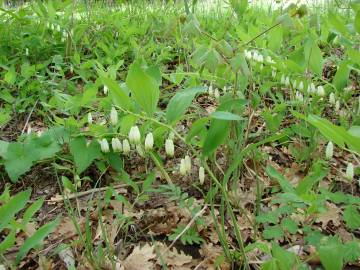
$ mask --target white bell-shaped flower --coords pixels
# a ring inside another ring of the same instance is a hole
[[[352,181],[354,177],[354,167],[352,163],[348,163],[346,170],[346,174],[345,175],[347,180]]]
[[[89,112],[87,116],[87,121],[89,125],[93,123],[93,118],[91,112]]]
[[[185,159],[181,159],[180,166],[180,174],[184,176],[184,174],[185,176],[187,172],[186,168],[186,164]]]
[[[336,101],[335,95],[332,91],[329,96],[329,103],[333,105],[335,105]]]
[[[303,81],[300,81],[298,87],[299,90],[302,91],[304,90],[304,85]]]
[[[187,172],[189,173],[191,172],[191,168],[192,164],[191,165],[191,160],[190,156],[186,155],[185,158],[185,167]]]
[[[209,96],[214,96],[214,93],[213,86],[211,83],[208,89],[208,92]]]
[[[286,78],[284,74],[282,74],[281,78],[281,82],[280,80],[281,84],[285,84],[285,82]]]
[[[217,99],[221,98],[220,97],[220,93],[218,88],[215,88],[214,93],[214,97]]]
[[[174,144],[172,139],[167,139],[165,142],[165,151],[167,155],[167,156],[172,157],[174,156]]]
[[[205,178],[205,172],[204,167],[200,167],[199,170],[199,181],[201,185],[203,185]]]
[[[122,143],[123,152],[125,155],[129,154],[131,149],[129,141],[126,139],[124,139]]]
[[[325,96],[325,90],[323,86],[321,85],[317,87],[317,92],[316,92],[318,96],[322,97]]]
[[[145,151],[148,151],[153,149],[154,141],[153,135],[151,132],[147,134],[145,140]]]
[[[131,127],[129,134],[129,139],[130,143],[138,144],[140,143],[141,135],[138,127],[136,126],[132,126],[134,127]]]
[[[104,95],[107,95],[108,93],[108,88],[105,84],[103,87],[103,91]]]
[[[334,146],[332,142],[333,141],[329,141],[326,147],[325,156],[326,154],[326,159],[328,160],[332,159],[333,156]]]
[[[122,146],[121,141],[117,138],[112,138],[112,148],[114,152],[121,152],[122,150]]]
[[[110,121],[113,126],[117,125],[118,121],[118,113],[115,107],[112,107],[110,114]]]
[[[105,153],[108,153],[110,151],[108,142],[105,138],[101,140],[100,143],[101,151]]]

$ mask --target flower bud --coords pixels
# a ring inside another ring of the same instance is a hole
[[[340,102],[338,99],[335,104],[335,110],[337,113],[340,109]]]
[[[25,55],[28,56],[29,56],[29,49],[27,47],[25,50]]]
[[[259,54],[257,60],[258,62],[263,63],[264,60],[263,55]]]
[[[180,174],[184,176],[184,174],[185,176],[187,172],[186,168],[186,164],[185,159],[181,159],[180,168]]]
[[[336,102],[335,95],[332,91],[329,96],[329,103],[333,105],[335,105]]]
[[[321,84],[319,87],[318,85],[317,91],[317,95],[321,97],[325,96],[325,91],[323,86]]]
[[[298,91],[296,91],[296,99],[301,102],[303,101],[303,97],[302,93],[301,93]]]
[[[296,89],[297,87],[297,82],[295,79],[292,83],[293,88]]]
[[[172,139],[167,139],[165,143],[165,149],[166,153],[169,157],[173,157],[174,155],[174,144]]]
[[[334,147],[332,142],[330,140],[329,143],[327,145],[325,153],[326,154],[326,158],[327,160],[331,160],[333,156],[333,149]]]
[[[303,81],[300,81],[299,86],[298,84],[298,89],[301,91],[305,90],[304,89],[304,85]]]
[[[277,74],[277,72],[274,68],[272,71],[272,77],[275,78]]]
[[[354,176],[354,167],[352,163],[348,163],[346,171],[346,179],[350,181],[352,181]]]
[[[174,132],[171,131],[169,134],[168,139],[174,140],[175,136]]]
[[[212,84],[211,83],[208,89],[208,92],[209,96],[213,96],[214,94],[214,92]]]
[[[118,122],[118,113],[115,107],[112,107],[110,114],[110,121],[113,126],[115,126]]]
[[[27,134],[31,134],[32,130],[30,123],[27,128]]]
[[[108,88],[105,84],[103,87],[103,91],[104,95],[107,95],[108,91]]]
[[[123,151],[124,154],[126,155],[130,153],[130,149],[131,150],[129,141],[126,139],[124,139],[122,143]]]
[[[187,154],[185,157],[185,168],[188,173],[192,172],[191,171],[191,159]]]
[[[252,56],[252,55],[251,51],[244,50],[244,55],[246,59],[251,60]]]
[[[290,79],[288,75],[285,79],[285,86],[290,86]]]
[[[218,89],[219,88],[215,88],[214,93],[214,97],[217,99],[219,99],[220,95],[220,93]]]
[[[153,149],[154,141],[153,135],[151,132],[147,134],[145,140],[145,151],[148,151]]]
[[[138,144],[140,143],[141,135],[138,127],[136,126],[132,126],[134,127],[131,127],[129,134],[129,139],[131,143]]]
[[[314,84],[315,83],[311,83],[308,88],[308,92],[311,93],[315,93],[316,92],[316,88]]]
[[[281,84],[285,84],[285,81],[286,79],[284,74],[282,74],[281,79]]]
[[[109,146],[109,145],[106,139],[105,138],[101,140],[100,143],[101,151],[105,153],[108,153],[110,151]]]
[[[204,167],[200,167],[199,170],[199,180],[201,185],[203,185],[205,178],[205,172]]]
[[[89,125],[91,125],[93,122],[93,120],[91,112],[89,112],[87,116],[87,120]]]
[[[112,138],[112,148],[114,152],[121,152],[122,150],[122,145],[119,139],[117,138]]]

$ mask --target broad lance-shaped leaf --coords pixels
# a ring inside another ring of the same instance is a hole
[[[210,117],[215,119],[231,121],[238,121],[244,119],[238,115],[225,111],[216,111],[211,114]]]
[[[116,81],[106,77],[101,77],[101,79],[106,86],[108,87],[110,95],[112,99],[114,104],[124,109],[129,109],[131,104],[130,98],[128,94],[126,92]]]
[[[21,192],[12,197],[8,202],[1,206],[0,211],[0,232],[4,229],[11,220],[15,217],[16,213],[17,213],[24,208],[29,199],[31,194],[31,190],[28,190]]]
[[[27,253],[31,249],[42,243],[42,242],[46,236],[50,234],[55,229],[59,222],[59,220],[57,219],[44,225],[37,230],[32,236],[27,239],[21,247],[17,255],[16,259],[16,263],[19,263],[20,261]]]
[[[91,141],[93,142],[91,144],[87,146],[87,142],[85,137],[78,137],[76,138],[70,142],[70,151],[74,158],[74,161],[77,168],[77,171],[79,174],[85,170],[95,159],[99,157],[101,153],[100,149],[100,145],[95,141]]]
[[[132,96],[135,100],[146,113],[150,116],[152,116],[156,109],[157,104],[159,99],[159,86],[157,80],[150,75],[154,73],[152,70],[149,75],[141,66],[139,62],[135,62],[130,66],[127,77],[126,83],[131,92]]]
[[[230,121],[216,119],[212,119],[208,133],[204,143],[203,150],[203,154],[204,156],[208,156],[212,154],[217,148],[220,145],[224,142],[229,132],[230,126]]]
[[[186,110],[190,105],[195,96],[199,93],[205,92],[207,87],[199,86],[198,87],[194,87],[188,88],[178,92],[173,96],[168,104],[166,114],[166,118],[169,123],[173,123],[180,119],[183,114],[184,114]]]
[[[305,47],[305,61],[313,72],[319,75],[321,75],[323,66],[323,59],[322,54],[320,49],[314,40],[310,39],[306,42]]]

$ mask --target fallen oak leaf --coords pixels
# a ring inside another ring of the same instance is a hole
[[[125,270],[152,269],[153,269],[154,262],[149,262],[157,256],[154,252],[154,246],[150,246],[147,242],[141,249],[140,246],[136,246],[130,255],[124,260],[123,265]]]

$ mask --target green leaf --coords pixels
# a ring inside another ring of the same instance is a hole
[[[155,180],[156,178],[154,173],[150,173],[147,177],[143,183],[142,187],[142,191],[144,192],[148,191],[152,184]]]
[[[212,154],[217,148],[220,145],[225,141],[229,132],[230,127],[230,123],[229,121],[214,119],[211,122],[209,130],[204,143],[203,150],[203,154],[204,156],[208,156]]]
[[[55,139],[48,133],[44,134],[40,137],[36,137],[32,139],[29,143],[34,144],[34,148],[36,149],[37,155],[37,160],[44,160],[42,159],[52,158],[55,154],[61,150],[61,148]]]
[[[279,183],[281,187],[284,192],[294,193],[295,191],[288,180],[274,168],[270,165],[266,167],[266,174],[270,177],[274,179]]]
[[[278,269],[281,270],[296,269],[296,256],[294,253],[287,251],[282,248],[277,244],[273,244],[272,247],[272,253],[273,257],[277,259],[278,265]]]
[[[332,12],[329,12],[329,17],[328,15],[329,21],[334,28],[335,28],[337,32],[343,34],[341,35],[346,35],[348,32],[345,22],[336,14]]]
[[[347,227],[352,230],[358,229],[360,226],[360,216],[359,211],[357,207],[353,205],[347,205],[345,209],[343,214],[343,218],[345,222]]]
[[[16,263],[19,263],[22,258],[26,255],[28,251],[41,243],[45,237],[53,231],[60,221],[57,219],[44,225],[37,230],[32,236],[27,239],[26,240],[22,246],[21,246],[16,258]]]
[[[0,242],[0,254],[2,254],[6,251],[10,249],[10,248],[14,246],[16,238],[16,230],[12,230],[6,238]]]
[[[238,115],[236,115],[232,113],[225,111],[216,111],[211,114],[210,117],[216,119],[230,121],[238,121],[244,119]]]
[[[201,118],[192,123],[192,125],[190,129],[185,138],[187,143],[189,143],[193,137],[197,136],[198,135],[202,132],[207,130],[207,126],[209,121],[209,118],[205,117],[207,118]]]
[[[126,81],[126,83],[132,94],[132,96],[145,112],[150,116],[152,116],[156,109],[157,104],[159,99],[159,86],[156,80],[144,71],[141,66],[139,62],[135,62],[130,65]]]
[[[328,241],[324,244],[319,247],[318,252],[320,259],[321,262],[325,269],[326,270],[339,270],[343,269],[343,259],[344,253],[343,255],[342,248],[341,243],[340,243],[334,239]]]
[[[201,93],[206,92],[206,88],[202,86],[197,86],[199,87],[194,87],[188,88],[178,92],[173,96],[168,104],[166,114],[166,118],[169,123],[173,123],[180,119],[186,110],[190,105],[195,96],[199,93]]]
[[[263,270],[276,270],[280,269],[278,267],[278,260],[276,259],[271,259],[262,264],[260,269]]]
[[[3,157],[4,158],[6,154],[9,143],[9,142],[4,141],[0,140],[0,157]]]
[[[356,14],[354,22],[354,27],[356,31],[360,34],[360,12],[359,10]]]
[[[263,231],[263,235],[264,239],[278,239],[282,237],[283,237],[284,234],[282,228],[280,226],[276,225],[274,226],[269,226]]]
[[[333,78],[333,83],[338,90],[340,91],[344,89],[348,84],[348,80],[350,72],[350,69],[347,61],[344,61],[344,62],[340,64],[335,75],[334,80]]]
[[[10,178],[14,182],[16,182],[20,176],[29,170],[33,164],[34,161],[38,160],[37,152],[34,144],[28,143],[23,143],[16,142],[8,144],[7,151],[4,157],[5,160],[4,165],[7,172]]]
[[[96,141],[92,141],[88,147],[87,145],[87,141],[85,137],[77,137],[70,142],[70,151],[74,158],[74,161],[77,168],[77,173],[79,174],[89,167],[92,162],[97,158],[99,157],[101,153],[100,150],[100,146]]]
[[[1,206],[0,211],[0,218],[1,216],[0,223],[0,233],[4,227],[13,219],[16,213],[17,213],[24,208],[27,203],[29,199],[31,194],[31,190],[28,190],[21,192],[12,197],[8,202]]]
[[[129,109],[131,105],[131,103],[130,98],[126,92],[116,81],[106,77],[101,77],[101,79],[106,86],[108,87],[109,91],[109,93],[115,105],[120,107],[124,109]]]
[[[36,212],[40,209],[43,204],[45,198],[44,196],[36,200],[32,205],[28,207],[23,216],[22,220],[22,224],[25,225],[27,224]]]
[[[268,33],[268,47],[273,51],[277,51],[280,47],[282,45],[283,39],[283,29],[280,25]]]
[[[321,51],[316,42],[311,39],[309,39],[307,43],[305,45],[305,61],[309,66],[312,71],[318,75],[322,74],[323,63],[323,59]]]
[[[315,184],[321,181],[328,173],[328,169],[324,168],[321,164],[317,163],[313,165],[313,171],[312,171],[303,179],[300,182],[296,188],[296,193],[299,195],[305,194],[309,192]]]
[[[121,172],[123,169],[123,162],[121,158],[120,154],[112,152],[110,152],[105,155],[107,159],[107,160],[113,169],[114,169],[118,172]]]

